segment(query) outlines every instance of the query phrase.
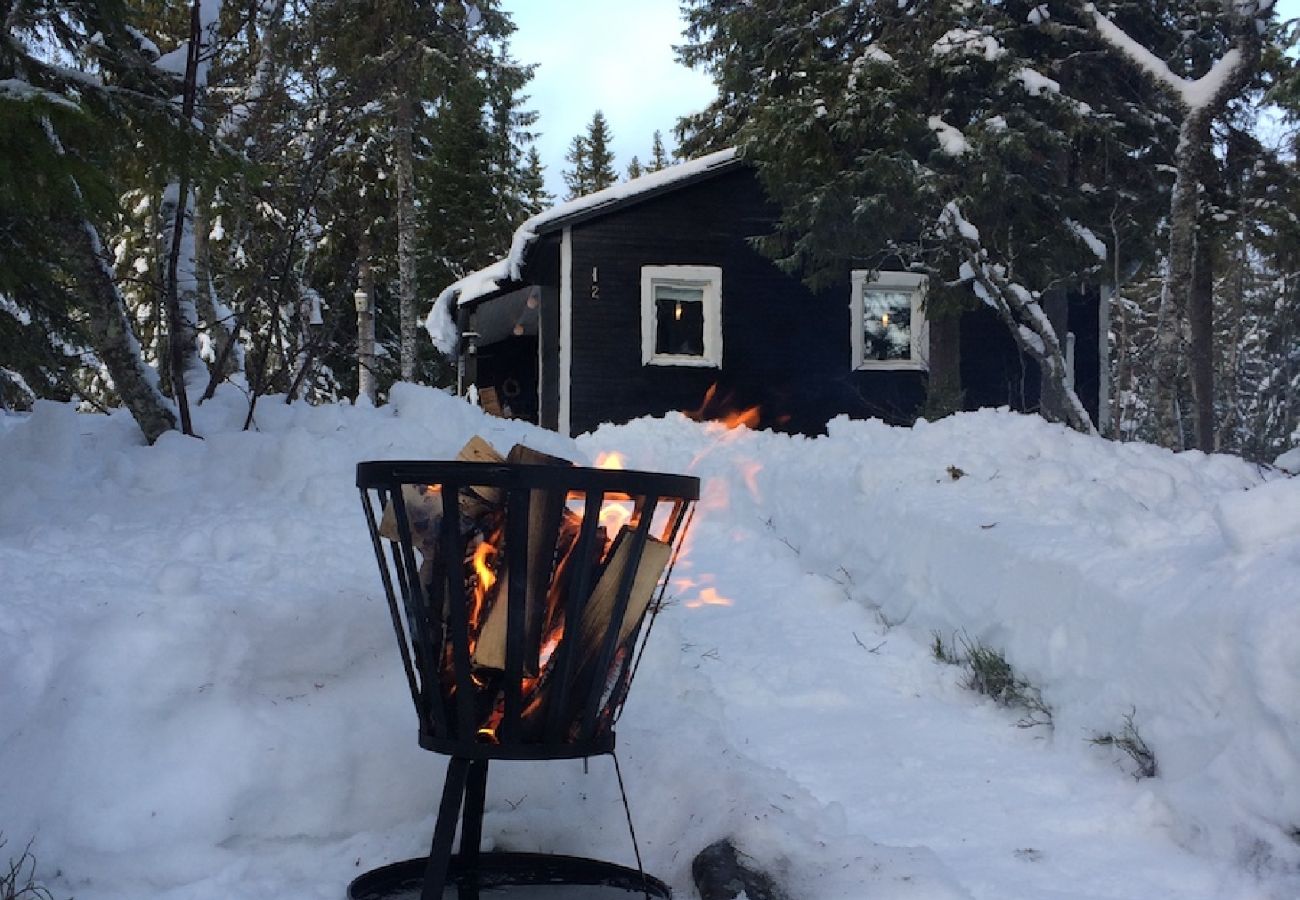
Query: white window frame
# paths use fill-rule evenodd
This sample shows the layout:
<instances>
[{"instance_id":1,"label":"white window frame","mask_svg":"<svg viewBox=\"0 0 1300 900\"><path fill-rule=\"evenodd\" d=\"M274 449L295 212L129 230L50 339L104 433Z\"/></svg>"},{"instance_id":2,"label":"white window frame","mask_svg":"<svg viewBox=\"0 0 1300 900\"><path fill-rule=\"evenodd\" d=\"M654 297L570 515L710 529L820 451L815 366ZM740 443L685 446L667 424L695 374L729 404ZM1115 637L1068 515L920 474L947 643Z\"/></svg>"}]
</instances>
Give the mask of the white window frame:
<instances>
[{"instance_id":1,"label":"white window frame","mask_svg":"<svg viewBox=\"0 0 1300 900\"><path fill-rule=\"evenodd\" d=\"M642 266L641 271L641 321L643 365L702 367L721 368L723 354L721 316L722 271L719 266ZM703 353L698 355L656 353L657 321L655 298L655 286L662 284L702 289Z\"/></svg>"},{"instance_id":2,"label":"white window frame","mask_svg":"<svg viewBox=\"0 0 1300 900\"><path fill-rule=\"evenodd\" d=\"M852 370L901 370L928 371L929 365L928 323L924 315L924 303L928 281L927 276L917 273L882 271L873 273L866 270L856 270L851 273L851 324ZM906 359L882 360L864 358L865 351L864 328L864 295L874 288L892 291L909 291L911 295L911 356Z\"/></svg>"}]
</instances>

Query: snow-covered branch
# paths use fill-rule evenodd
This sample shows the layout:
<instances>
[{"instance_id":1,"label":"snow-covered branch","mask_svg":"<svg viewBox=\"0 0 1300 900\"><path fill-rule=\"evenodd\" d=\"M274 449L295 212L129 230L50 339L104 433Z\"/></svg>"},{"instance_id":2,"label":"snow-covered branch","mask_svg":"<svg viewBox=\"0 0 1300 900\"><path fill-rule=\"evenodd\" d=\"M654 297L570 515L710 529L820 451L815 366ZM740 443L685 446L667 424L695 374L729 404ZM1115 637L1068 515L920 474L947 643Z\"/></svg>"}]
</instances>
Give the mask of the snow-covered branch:
<instances>
[{"instance_id":1,"label":"snow-covered branch","mask_svg":"<svg viewBox=\"0 0 1300 900\"><path fill-rule=\"evenodd\" d=\"M1236 79L1240 70L1250 63L1250 54L1238 46L1231 47L1201 78L1189 79L1178 75L1171 70L1167 63L1137 41L1089 2L1081 8L1091 22L1094 33L1106 44L1134 66L1146 74L1179 100L1187 110L1194 111L1216 105L1228 86ZM1272 0L1239 0L1230 6L1234 14L1244 19L1257 19L1268 14L1272 7Z\"/></svg>"},{"instance_id":2,"label":"snow-covered branch","mask_svg":"<svg viewBox=\"0 0 1300 900\"><path fill-rule=\"evenodd\" d=\"M982 244L978 228L965 219L956 203L950 201L941 213L939 222L940 230L956 241L964 258L960 273L960 282L969 283L976 297L996 311L1007 325L1017 345L1039 363L1045 394L1054 394L1060 401L1060 410L1049 410L1061 414L1069 426L1086 434L1096 434L1090 417L1068 379L1068 368L1060 340L1051 322L1038 301L1038 294L1011 279L1005 267L992 262Z\"/></svg>"}]
</instances>

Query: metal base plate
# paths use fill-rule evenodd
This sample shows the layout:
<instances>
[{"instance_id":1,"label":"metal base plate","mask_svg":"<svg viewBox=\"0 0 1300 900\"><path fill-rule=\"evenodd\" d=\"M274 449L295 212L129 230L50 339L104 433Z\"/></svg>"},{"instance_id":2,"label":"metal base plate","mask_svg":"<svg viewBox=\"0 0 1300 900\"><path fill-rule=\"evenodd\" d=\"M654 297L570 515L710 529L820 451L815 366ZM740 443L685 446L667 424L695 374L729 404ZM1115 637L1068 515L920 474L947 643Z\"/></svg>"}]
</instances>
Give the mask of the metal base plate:
<instances>
[{"instance_id":1,"label":"metal base plate","mask_svg":"<svg viewBox=\"0 0 1300 900\"><path fill-rule=\"evenodd\" d=\"M614 900L671 900L671 891L662 881L623 866L587 858L542 854L492 852L479 854L477 865L471 873L456 854L451 857L445 900ZM422 857L387 865L361 875L348 886L348 900L419 900L427 859Z\"/></svg>"}]
</instances>

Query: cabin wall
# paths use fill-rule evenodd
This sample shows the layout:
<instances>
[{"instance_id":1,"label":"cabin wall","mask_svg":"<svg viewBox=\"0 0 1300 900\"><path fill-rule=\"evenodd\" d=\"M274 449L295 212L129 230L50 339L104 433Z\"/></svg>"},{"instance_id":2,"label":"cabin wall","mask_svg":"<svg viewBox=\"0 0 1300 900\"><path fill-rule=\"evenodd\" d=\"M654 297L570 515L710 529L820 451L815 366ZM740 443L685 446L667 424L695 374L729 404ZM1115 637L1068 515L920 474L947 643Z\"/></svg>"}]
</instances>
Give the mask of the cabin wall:
<instances>
[{"instance_id":1,"label":"cabin wall","mask_svg":"<svg viewBox=\"0 0 1300 900\"><path fill-rule=\"evenodd\" d=\"M563 386L568 386L570 433L588 432L603 422L700 409L711 386L718 385L707 414L759 407L761 426L808 434L820 433L833 416L871 417L908 425L925 409L928 375L918 371L856 371L851 369L850 278L815 293L753 249L748 240L770 228L775 216L750 170L738 169L571 226L570 353L561 353L561 231L544 234L530 250L523 281L540 287L538 421L545 427L560 429ZM641 267L649 265L702 265L722 268L723 368L643 365L641 359ZM947 370L947 385L958 380L962 409L1005 406L1028 412L1038 410L1041 396L1037 364L1022 355L996 313L981 304L951 320L931 323L931 359L937 374ZM1100 381L1096 291L1051 299L1049 313L1076 334L1076 387L1095 421Z\"/></svg>"},{"instance_id":2,"label":"cabin wall","mask_svg":"<svg viewBox=\"0 0 1300 900\"><path fill-rule=\"evenodd\" d=\"M572 308L571 420L573 433L585 432L604 422L699 408L710 385L735 408L760 407L763 426L816 434L837 413L910 422L925 400L925 374L918 372L860 372L851 370L849 280L815 295L748 245L748 239L769 229L774 216L751 173L743 168L572 227L573 281ZM708 265L722 268L723 367L647 366L641 362L640 280L642 265Z\"/></svg>"},{"instance_id":3,"label":"cabin wall","mask_svg":"<svg viewBox=\"0 0 1300 900\"><path fill-rule=\"evenodd\" d=\"M538 424L543 427L558 430L559 426L560 369L559 360L559 235L547 235L539 239L529 256L529 265L523 276L525 281L539 286L540 303L538 329L539 357L538 380Z\"/></svg>"}]
</instances>

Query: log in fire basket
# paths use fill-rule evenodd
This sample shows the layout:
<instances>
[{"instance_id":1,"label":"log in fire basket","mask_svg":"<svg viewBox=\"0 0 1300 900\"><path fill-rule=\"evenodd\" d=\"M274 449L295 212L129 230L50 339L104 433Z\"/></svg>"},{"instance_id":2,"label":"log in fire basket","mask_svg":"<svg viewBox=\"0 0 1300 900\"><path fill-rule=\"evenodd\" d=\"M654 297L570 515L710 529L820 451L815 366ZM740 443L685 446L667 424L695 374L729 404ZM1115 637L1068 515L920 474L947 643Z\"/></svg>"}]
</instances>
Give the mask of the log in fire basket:
<instances>
[{"instance_id":1,"label":"log in fire basket","mask_svg":"<svg viewBox=\"0 0 1300 900\"><path fill-rule=\"evenodd\" d=\"M536 894L538 885L584 885L581 896L669 898L667 886L643 872L638 849L636 870L592 859L542 854L480 852L488 763L492 760L557 760L615 753L615 727L692 515L700 484L697 478L617 469L582 468L518 445L504 458L477 438L453 462L360 462L357 480L399 649L417 714L421 747L450 757L429 856L385 866L355 879L348 889L351 900L406 897L439 900L453 887L461 900L498 888ZM460 820L460 853L450 853Z\"/></svg>"}]
</instances>

